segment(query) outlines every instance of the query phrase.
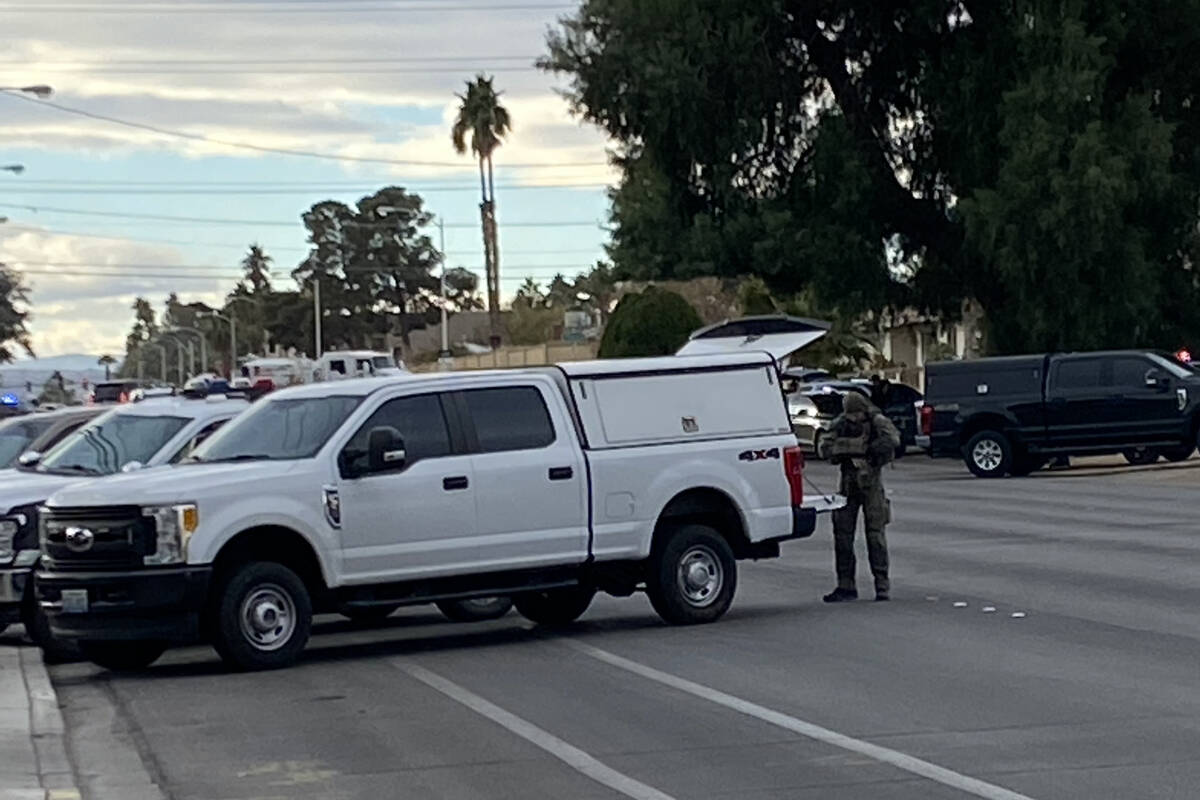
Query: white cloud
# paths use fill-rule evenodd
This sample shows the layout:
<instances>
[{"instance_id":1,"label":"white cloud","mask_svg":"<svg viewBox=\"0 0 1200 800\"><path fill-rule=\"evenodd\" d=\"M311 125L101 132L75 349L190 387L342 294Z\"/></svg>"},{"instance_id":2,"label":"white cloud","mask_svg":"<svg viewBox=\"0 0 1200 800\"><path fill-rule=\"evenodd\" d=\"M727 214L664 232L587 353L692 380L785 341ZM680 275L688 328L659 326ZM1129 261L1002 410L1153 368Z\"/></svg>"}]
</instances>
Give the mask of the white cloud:
<instances>
[{"instance_id":1,"label":"white cloud","mask_svg":"<svg viewBox=\"0 0 1200 800\"><path fill-rule=\"evenodd\" d=\"M149 298L159 311L167 293L174 288L189 301L219 303L234 281L211 279L199 280L105 275L102 267L51 266L47 264L145 264L145 274L166 274L186 263L182 254L177 248L125 241L86 239L37 230L12 230L0 225L0 262L22 273L31 292L33 318L31 324L35 352L40 354L124 352L124 339L132 323L132 304L137 295ZM91 272L88 276L74 273Z\"/></svg>"}]
</instances>

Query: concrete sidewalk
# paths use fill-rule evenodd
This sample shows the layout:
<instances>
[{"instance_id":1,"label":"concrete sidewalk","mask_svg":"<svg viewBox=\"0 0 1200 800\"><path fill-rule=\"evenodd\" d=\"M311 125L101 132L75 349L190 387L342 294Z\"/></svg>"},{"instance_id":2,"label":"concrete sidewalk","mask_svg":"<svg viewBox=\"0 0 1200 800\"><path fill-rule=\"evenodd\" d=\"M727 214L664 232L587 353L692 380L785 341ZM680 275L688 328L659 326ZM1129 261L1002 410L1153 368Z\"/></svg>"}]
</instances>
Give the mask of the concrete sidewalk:
<instances>
[{"instance_id":1,"label":"concrete sidewalk","mask_svg":"<svg viewBox=\"0 0 1200 800\"><path fill-rule=\"evenodd\" d=\"M25 644L11 634L0 638L0 800L77 800L81 797L66 753L63 718L39 649Z\"/></svg>"}]
</instances>

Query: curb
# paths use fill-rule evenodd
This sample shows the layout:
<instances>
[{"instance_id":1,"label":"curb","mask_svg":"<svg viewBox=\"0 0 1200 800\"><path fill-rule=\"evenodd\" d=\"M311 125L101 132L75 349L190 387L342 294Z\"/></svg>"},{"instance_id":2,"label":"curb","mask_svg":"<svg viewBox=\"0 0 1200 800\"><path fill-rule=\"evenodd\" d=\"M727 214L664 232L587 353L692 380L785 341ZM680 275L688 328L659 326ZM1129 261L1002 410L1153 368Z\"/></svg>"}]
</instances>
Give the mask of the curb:
<instances>
[{"instance_id":1,"label":"curb","mask_svg":"<svg viewBox=\"0 0 1200 800\"><path fill-rule=\"evenodd\" d=\"M66 751L65 738L65 727L57 696L48 674L40 648L22 646L19 650L19 662L26 688L29 705L31 738L36 756L38 776L45 800L81 800L82 795L75 783L74 772Z\"/></svg>"}]
</instances>

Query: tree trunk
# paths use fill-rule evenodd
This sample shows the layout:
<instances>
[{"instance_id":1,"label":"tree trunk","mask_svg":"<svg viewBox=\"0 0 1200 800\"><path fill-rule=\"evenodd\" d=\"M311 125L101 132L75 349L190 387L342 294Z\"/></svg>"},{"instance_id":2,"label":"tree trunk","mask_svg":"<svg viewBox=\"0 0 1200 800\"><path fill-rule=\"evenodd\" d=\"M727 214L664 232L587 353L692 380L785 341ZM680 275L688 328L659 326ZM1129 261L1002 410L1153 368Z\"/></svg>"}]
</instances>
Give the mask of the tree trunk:
<instances>
[{"instance_id":1,"label":"tree trunk","mask_svg":"<svg viewBox=\"0 0 1200 800\"><path fill-rule=\"evenodd\" d=\"M493 348L497 347L496 335L499 328L499 299L492 291L492 277L493 273L491 239L489 220L489 202L484 159L481 153L479 160L479 165L481 185L481 198L480 209L485 267L485 281L488 288L488 304L491 344Z\"/></svg>"},{"instance_id":2,"label":"tree trunk","mask_svg":"<svg viewBox=\"0 0 1200 800\"><path fill-rule=\"evenodd\" d=\"M490 315L491 346L495 349L500 346L501 338L500 313L500 263L498 241L498 229L496 221L496 211L492 155L487 156L488 180L488 211L487 215L489 230L488 240L490 245L490 268L488 276L489 307L493 310Z\"/></svg>"}]
</instances>

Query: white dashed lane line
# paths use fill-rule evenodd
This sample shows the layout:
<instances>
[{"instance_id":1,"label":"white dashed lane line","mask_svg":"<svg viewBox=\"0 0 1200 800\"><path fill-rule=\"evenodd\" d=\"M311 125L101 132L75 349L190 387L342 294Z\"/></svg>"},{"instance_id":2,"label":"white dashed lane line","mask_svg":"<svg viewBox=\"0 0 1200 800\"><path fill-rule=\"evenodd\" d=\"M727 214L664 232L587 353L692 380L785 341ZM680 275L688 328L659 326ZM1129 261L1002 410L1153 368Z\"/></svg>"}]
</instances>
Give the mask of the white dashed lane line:
<instances>
[{"instance_id":1,"label":"white dashed lane line","mask_svg":"<svg viewBox=\"0 0 1200 800\"><path fill-rule=\"evenodd\" d=\"M445 678L406 659L390 659L391 664L415 679L488 719L543 750L589 778L634 800L676 800L673 797L612 768L580 749Z\"/></svg>"},{"instance_id":2,"label":"white dashed lane line","mask_svg":"<svg viewBox=\"0 0 1200 800\"><path fill-rule=\"evenodd\" d=\"M578 641L564 640L564 645L602 662L644 678L733 710L806 737L892 766L912 774L987 800L1033 800L1027 796L948 769L898 751L860 740L659 670Z\"/></svg>"}]
</instances>

